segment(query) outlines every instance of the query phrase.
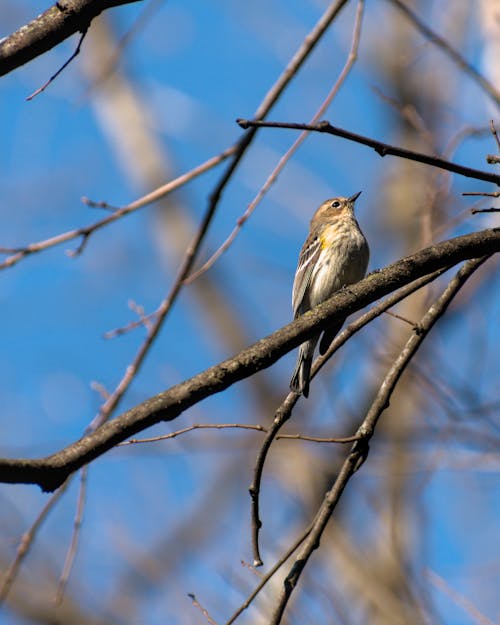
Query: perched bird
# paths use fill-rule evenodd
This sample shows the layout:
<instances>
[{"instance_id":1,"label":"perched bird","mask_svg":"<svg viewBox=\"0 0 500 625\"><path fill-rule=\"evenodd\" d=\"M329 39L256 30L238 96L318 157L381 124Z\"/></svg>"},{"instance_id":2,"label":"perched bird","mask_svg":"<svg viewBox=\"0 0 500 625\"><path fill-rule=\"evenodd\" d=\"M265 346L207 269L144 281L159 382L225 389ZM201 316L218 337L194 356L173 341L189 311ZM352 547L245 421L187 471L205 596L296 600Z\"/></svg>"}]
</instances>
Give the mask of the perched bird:
<instances>
[{"instance_id":1,"label":"perched bird","mask_svg":"<svg viewBox=\"0 0 500 625\"><path fill-rule=\"evenodd\" d=\"M331 295L345 286L357 282L365 276L369 258L369 247L354 215L354 204L361 191L348 198L339 197L326 200L318 209L311 219L309 234L300 252L298 263L293 285L292 302L295 318L328 299ZM297 363L290 384L290 389L308 397L311 368L314 350L322 332L314 335L300 346ZM319 354L324 354L344 323L345 317L325 330L320 343Z\"/></svg>"}]
</instances>

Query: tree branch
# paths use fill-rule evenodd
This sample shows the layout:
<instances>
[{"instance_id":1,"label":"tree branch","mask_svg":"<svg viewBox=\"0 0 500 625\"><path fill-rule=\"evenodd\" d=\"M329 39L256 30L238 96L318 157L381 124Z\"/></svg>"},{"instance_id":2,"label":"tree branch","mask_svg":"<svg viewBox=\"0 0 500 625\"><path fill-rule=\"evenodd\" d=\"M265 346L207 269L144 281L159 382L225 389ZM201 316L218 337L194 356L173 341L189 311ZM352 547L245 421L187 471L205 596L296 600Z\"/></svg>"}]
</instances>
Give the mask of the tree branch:
<instances>
[{"instance_id":1,"label":"tree branch","mask_svg":"<svg viewBox=\"0 0 500 625\"><path fill-rule=\"evenodd\" d=\"M305 131L314 131L334 135L373 148L381 157L391 155L422 163L467 177L493 183L500 187L500 176L492 173L463 166L441 158L409 150L381 142L374 139L333 126L326 120L314 125L299 123L292 123L237 119L236 121L243 129L261 127L291 129Z\"/></svg>"},{"instance_id":2,"label":"tree branch","mask_svg":"<svg viewBox=\"0 0 500 625\"><path fill-rule=\"evenodd\" d=\"M373 435L379 418L390 403L390 399L398 381L422 343L437 321L445 312L455 296L466 281L488 257L470 260L455 275L441 295L430 307L420 322L418 330L414 330L406 344L390 368L357 433L362 439L355 442L331 488L327 493L314 519L311 530L299 551L285 580L278 604L269 625L279 625L291 595L313 551L319 547L323 532L348 482L366 459L369 449L369 442Z\"/></svg>"},{"instance_id":3,"label":"tree branch","mask_svg":"<svg viewBox=\"0 0 500 625\"><path fill-rule=\"evenodd\" d=\"M10 35L0 40L0 76L4 75L51 49L73 34L85 31L95 17L105 10L117 6L137 2L142 0L60 0L36 18Z\"/></svg>"},{"instance_id":4,"label":"tree branch","mask_svg":"<svg viewBox=\"0 0 500 625\"><path fill-rule=\"evenodd\" d=\"M221 392L236 382L272 365L283 355L299 345L315 331L321 330L408 283L443 267L448 267L465 260L495 253L500 251L500 227L481 231L447 240L422 250L370 275L360 282L337 293L326 302L229 359L145 401L51 456L39 459L0 459L0 482L15 483L37 483L46 491L54 490L73 472L90 462L129 437L159 422L173 420L185 410L217 392Z\"/></svg>"}]
</instances>

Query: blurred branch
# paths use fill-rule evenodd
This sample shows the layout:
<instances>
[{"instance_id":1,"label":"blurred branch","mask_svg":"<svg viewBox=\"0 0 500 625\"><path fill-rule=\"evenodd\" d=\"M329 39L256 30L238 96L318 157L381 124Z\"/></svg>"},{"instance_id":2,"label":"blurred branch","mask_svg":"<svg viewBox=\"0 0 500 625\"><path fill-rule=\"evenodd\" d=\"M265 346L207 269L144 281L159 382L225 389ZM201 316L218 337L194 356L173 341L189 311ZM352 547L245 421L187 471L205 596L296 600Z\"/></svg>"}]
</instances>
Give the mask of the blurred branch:
<instances>
[{"instance_id":1,"label":"blurred branch","mask_svg":"<svg viewBox=\"0 0 500 625\"><path fill-rule=\"evenodd\" d=\"M470 600L452 588L446 581L446 580L428 568L425 572L427 577L432 584L450 598L454 603L460 607L469 615L471 619L479 625L495 625L495 622L482 613Z\"/></svg>"},{"instance_id":2,"label":"blurred branch","mask_svg":"<svg viewBox=\"0 0 500 625\"><path fill-rule=\"evenodd\" d=\"M191 270L213 219L224 188L228 183L258 129L253 128L246 133L231 147L224 152L232 154L232 160L211 194L208 205L196 231L186 249L179 266L176 277L169 291L157 310L155 319L148 331L147 336L113 392L102 406L90 425L89 430L94 431L106 422L126 392L143 363L163 324L184 285L185 281ZM264 117L279 98L290 81L317 43L329 24L348 0L338 0L330 5L311 32L305 39L288 65L263 99L255 115L258 119Z\"/></svg>"},{"instance_id":3,"label":"blurred branch","mask_svg":"<svg viewBox=\"0 0 500 625\"><path fill-rule=\"evenodd\" d=\"M76 553L81 529L85 502L87 491L88 465L85 465L80 472L80 483L78 497L78 501L76 509L70 546L69 546L56 593L55 600L56 606L62 603Z\"/></svg>"},{"instance_id":4,"label":"blurred branch","mask_svg":"<svg viewBox=\"0 0 500 625\"><path fill-rule=\"evenodd\" d=\"M262 119L266 116L282 94L284 90L313 50L329 26L338 15L348 0L339 0L331 3L310 32L304 39L287 66L269 90L261 102L254 115L254 119ZM199 233L192 245L192 254L187 256L184 264L186 268L182 281L186 280L196 253L212 220L223 191L231 178L244 154L252 142L258 129L257 127L251 127L238 141L234 146L235 153L230 164L211 194L206 212L200 227Z\"/></svg>"},{"instance_id":5,"label":"blurred branch","mask_svg":"<svg viewBox=\"0 0 500 625\"><path fill-rule=\"evenodd\" d=\"M287 577L276 609L271 620L271 625L278 625L281 621L286 606L313 551L319 547L322 534L350 479L365 461L369 451L369 441L373 437L379 418L389 405L392 394L401 376L426 337L437 321L443 315L457 293L469 277L487 260L488 256L468 261L457 273L440 296L430 307L419 324L419 331L414 331L391 367L381 385L377 394L357 432L363 439L354 444L331 488L327 493L314 519L312 528L306 540L298 553Z\"/></svg>"},{"instance_id":6,"label":"blurred branch","mask_svg":"<svg viewBox=\"0 0 500 625\"><path fill-rule=\"evenodd\" d=\"M0 248L0 253L11 253L0 265L0 270L11 267L27 256L81 237L80 245L70 255L76 255L82 252L90 236L98 230L131 213L145 206L162 198L214 167L233 154L235 148L229 148L219 154L209 159L182 175L168 182L135 201L121 208L117 209L108 216L92 224L62 233L41 241L30 244L24 247L16 248ZM93 206L107 207L107 203L94 203L84 197L83 201Z\"/></svg>"},{"instance_id":7,"label":"blurred branch","mask_svg":"<svg viewBox=\"0 0 500 625\"><path fill-rule=\"evenodd\" d=\"M232 244L245 223L273 184L290 159L309 135L308 131L303 131L281 158L254 199L250 203L244 213L238 220L231 233L221 245L202 266L188 277L185 282L189 284L207 271ZM361 26L364 8L364 0L359 0L355 20L350 51L343 68L327 96L309 123L314 124L318 122L330 105L348 76L357 58L361 31Z\"/></svg>"},{"instance_id":8,"label":"blurred branch","mask_svg":"<svg viewBox=\"0 0 500 625\"><path fill-rule=\"evenodd\" d=\"M28 553L32 543L40 527L45 520L48 514L69 486L70 480L67 480L47 501L31 526L22 536L20 540L14 560L7 569L4 574L0 586L0 606L6 598L19 570L22 563Z\"/></svg>"},{"instance_id":9,"label":"blurred branch","mask_svg":"<svg viewBox=\"0 0 500 625\"><path fill-rule=\"evenodd\" d=\"M214 620L212 618L209 614L206 608L203 607L199 602L196 597L193 593L188 593L188 596L191 600L194 607L200 610L201 614L205 617L206 621L211 625L217 625L217 622Z\"/></svg>"},{"instance_id":10,"label":"blurred branch","mask_svg":"<svg viewBox=\"0 0 500 625\"><path fill-rule=\"evenodd\" d=\"M299 537L286 552L265 575L262 576L261 580L257 586L247 598L243 604L236 610L225 624L226 625L232 625L242 612L247 609L262 589L281 567L301 545L307 537L312 529L312 525L310 525Z\"/></svg>"},{"instance_id":11,"label":"blurred branch","mask_svg":"<svg viewBox=\"0 0 500 625\"><path fill-rule=\"evenodd\" d=\"M0 40L0 76L6 74L49 50L70 36L78 32L83 33L87 30L92 20L105 10L114 7L142 0L60 0L39 16L10 35Z\"/></svg>"},{"instance_id":12,"label":"blurred branch","mask_svg":"<svg viewBox=\"0 0 500 625\"><path fill-rule=\"evenodd\" d=\"M409 150L388 144L333 126L326 120L313 125L298 123L272 122L238 119L237 122L242 128L263 127L314 131L334 135L373 148L381 157L391 155L422 163L467 177L493 183L500 187L500 175L495 174L463 166L441 158Z\"/></svg>"},{"instance_id":13,"label":"blurred branch","mask_svg":"<svg viewBox=\"0 0 500 625\"><path fill-rule=\"evenodd\" d=\"M470 65L464 57L444 39L430 28L404 3L400 0L390 0L391 4L397 7L412 23L421 33L427 39L443 51L450 58L483 89L496 104L500 108L500 93L496 89L489 81Z\"/></svg>"},{"instance_id":14,"label":"blurred branch","mask_svg":"<svg viewBox=\"0 0 500 625\"><path fill-rule=\"evenodd\" d=\"M445 241L424 249L368 276L364 280L337 293L324 303L231 358L147 400L99 427L55 454L41 459L0 459L0 481L8 483L37 483L45 490L53 490L63 483L71 473L100 456L123 440L159 422L174 420L187 409L206 398L259 371L272 365L282 356L301 343L312 334L353 313L367 305L421 277L444 267L448 267L467 259L480 257L500 251L500 229L489 229Z\"/></svg>"}]
</instances>

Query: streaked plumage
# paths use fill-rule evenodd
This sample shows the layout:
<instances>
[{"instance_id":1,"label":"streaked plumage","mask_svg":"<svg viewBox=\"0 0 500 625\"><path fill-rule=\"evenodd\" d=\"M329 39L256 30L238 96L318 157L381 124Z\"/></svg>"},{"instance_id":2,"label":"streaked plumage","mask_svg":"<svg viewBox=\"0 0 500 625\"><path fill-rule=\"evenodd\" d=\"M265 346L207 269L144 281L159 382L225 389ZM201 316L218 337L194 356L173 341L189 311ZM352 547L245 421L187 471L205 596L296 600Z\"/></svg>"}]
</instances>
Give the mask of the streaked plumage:
<instances>
[{"instance_id":1,"label":"streaked plumage","mask_svg":"<svg viewBox=\"0 0 500 625\"><path fill-rule=\"evenodd\" d=\"M292 302L295 318L328 299L333 294L344 286L357 282L365 276L369 258L369 249L365 238L354 216L354 204L361 192L348 198L340 197L327 200L322 204L311 219L309 234L301 250L293 286ZM290 383L291 390L301 393L308 398L311 366L315 348L321 333L318 333L300 346L297 364ZM320 343L320 353L324 354L346 319L344 319L325 331Z\"/></svg>"}]
</instances>

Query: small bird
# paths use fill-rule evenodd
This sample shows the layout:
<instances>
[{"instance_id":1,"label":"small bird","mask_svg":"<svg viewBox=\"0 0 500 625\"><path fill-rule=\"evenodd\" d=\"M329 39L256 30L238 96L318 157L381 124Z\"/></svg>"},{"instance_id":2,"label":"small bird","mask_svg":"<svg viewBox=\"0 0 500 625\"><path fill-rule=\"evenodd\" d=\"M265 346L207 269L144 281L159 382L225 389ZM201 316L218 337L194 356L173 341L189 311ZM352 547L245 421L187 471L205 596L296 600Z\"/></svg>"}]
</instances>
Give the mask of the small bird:
<instances>
[{"instance_id":1,"label":"small bird","mask_svg":"<svg viewBox=\"0 0 500 625\"><path fill-rule=\"evenodd\" d=\"M365 276L369 258L369 247L354 215L354 204L361 191L348 198L340 197L329 199L322 203L311 219L309 234L300 252L298 263L293 285L292 302L295 318L328 299L331 295L345 286L357 282ZM314 335L300 346L297 362L290 384L290 389L308 397L312 361L316 345L322 332ZM324 331L319 348L320 354L324 354L344 323L345 317Z\"/></svg>"}]
</instances>

